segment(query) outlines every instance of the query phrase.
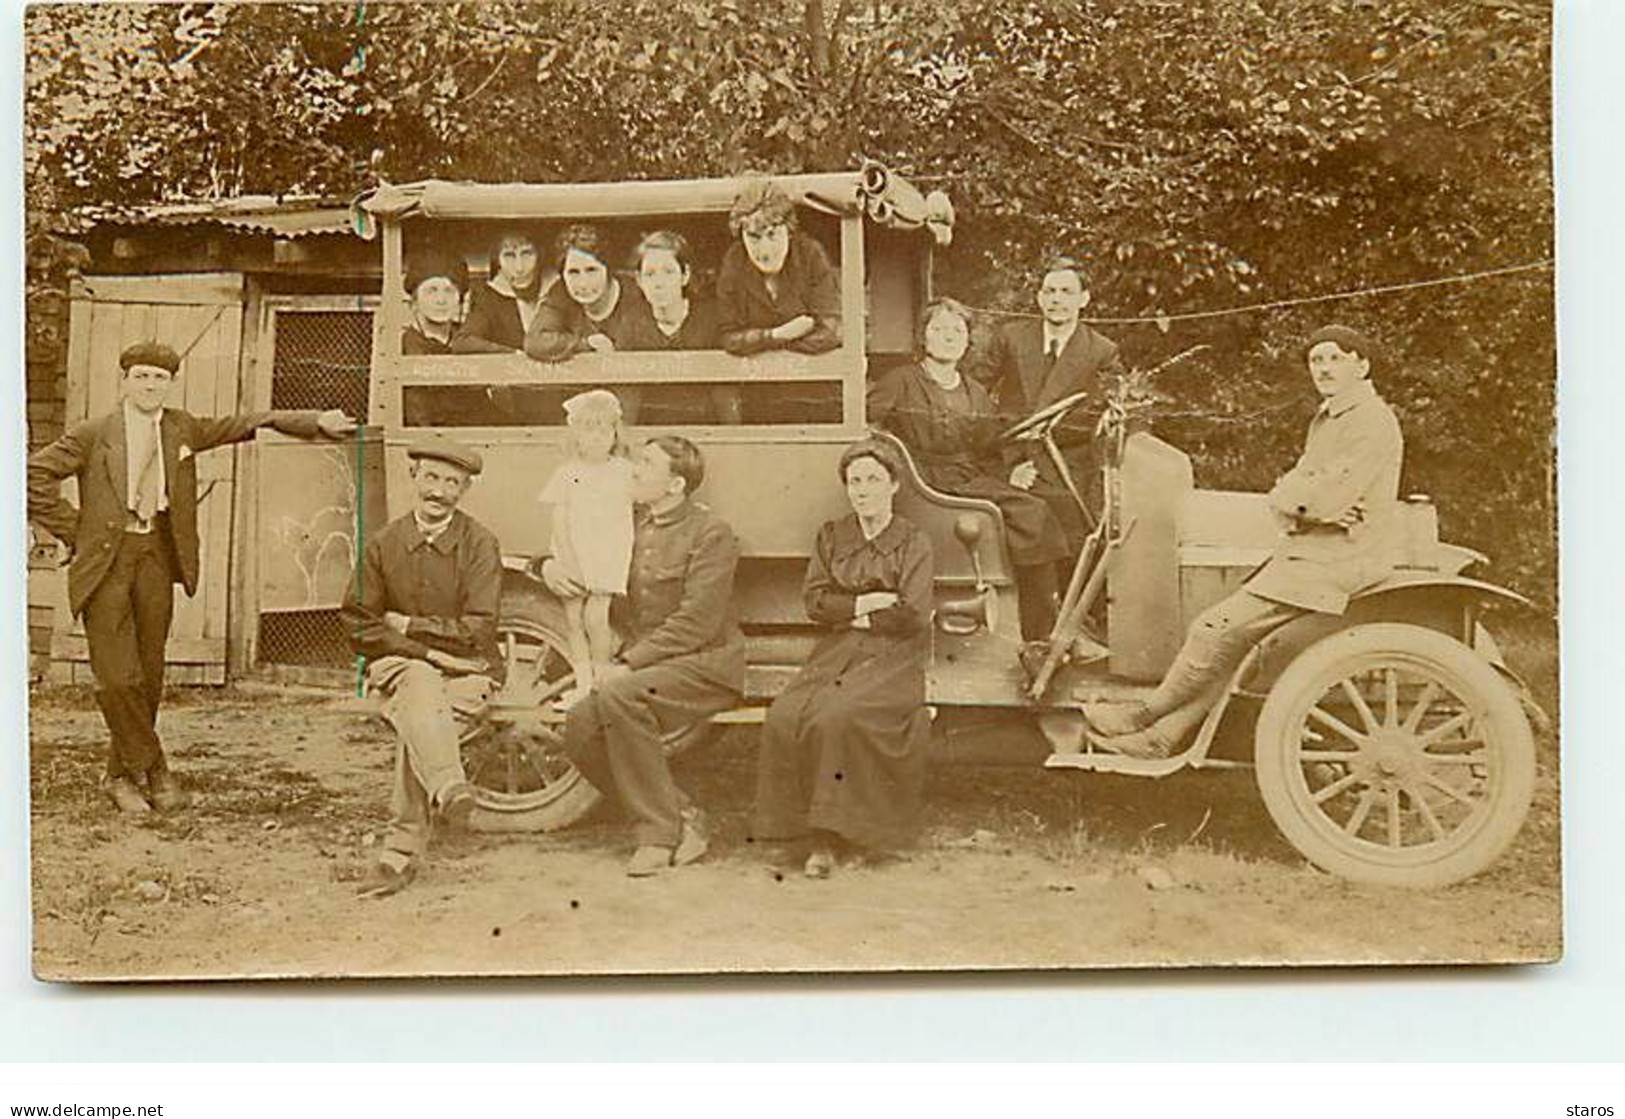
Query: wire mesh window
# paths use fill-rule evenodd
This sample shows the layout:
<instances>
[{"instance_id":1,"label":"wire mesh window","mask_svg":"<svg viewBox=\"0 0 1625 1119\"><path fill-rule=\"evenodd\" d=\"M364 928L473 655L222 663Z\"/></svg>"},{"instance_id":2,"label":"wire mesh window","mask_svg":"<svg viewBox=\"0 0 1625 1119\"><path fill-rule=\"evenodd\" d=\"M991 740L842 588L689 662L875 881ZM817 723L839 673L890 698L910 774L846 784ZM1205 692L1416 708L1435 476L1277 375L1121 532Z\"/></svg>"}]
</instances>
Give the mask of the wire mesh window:
<instances>
[{"instance_id":1,"label":"wire mesh window","mask_svg":"<svg viewBox=\"0 0 1625 1119\"><path fill-rule=\"evenodd\" d=\"M271 408L338 410L363 421L368 413L373 317L371 310L307 310L278 308L274 322ZM268 612L259 614L258 660L261 664L325 668L347 668L355 662L337 608Z\"/></svg>"},{"instance_id":2,"label":"wire mesh window","mask_svg":"<svg viewBox=\"0 0 1625 1119\"><path fill-rule=\"evenodd\" d=\"M320 609L260 614L259 622L258 659L261 664L327 668L347 668L355 663L339 609Z\"/></svg>"},{"instance_id":3,"label":"wire mesh window","mask_svg":"<svg viewBox=\"0 0 1625 1119\"><path fill-rule=\"evenodd\" d=\"M371 311L309 311L281 309L276 313L270 406L281 409L340 409L361 420L367 415L369 399L369 374L372 343L373 315Z\"/></svg>"}]
</instances>

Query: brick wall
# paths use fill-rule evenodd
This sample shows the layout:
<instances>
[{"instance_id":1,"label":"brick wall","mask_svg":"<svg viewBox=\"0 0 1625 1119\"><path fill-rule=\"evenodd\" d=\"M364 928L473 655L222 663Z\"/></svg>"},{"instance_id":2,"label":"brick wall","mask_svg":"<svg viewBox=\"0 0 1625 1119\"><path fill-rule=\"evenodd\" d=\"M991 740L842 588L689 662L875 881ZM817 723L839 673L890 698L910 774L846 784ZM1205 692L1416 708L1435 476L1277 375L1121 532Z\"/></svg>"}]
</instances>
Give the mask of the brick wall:
<instances>
[{"instance_id":1,"label":"brick wall","mask_svg":"<svg viewBox=\"0 0 1625 1119\"><path fill-rule=\"evenodd\" d=\"M65 288L31 283L27 296L26 395L26 410L29 446L31 450L51 442L62 434L65 414L67 353L70 301Z\"/></svg>"},{"instance_id":2,"label":"brick wall","mask_svg":"<svg viewBox=\"0 0 1625 1119\"><path fill-rule=\"evenodd\" d=\"M26 338L25 363L28 446L31 451L56 439L64 432L70 300L64 282L30 282L26 299ZM59 565L61 549L47 534L39 533L28 554L28 630L31 676L42 679L48 668L55 613L66 608L62 569Z\"/></svg>"}]
</instances>

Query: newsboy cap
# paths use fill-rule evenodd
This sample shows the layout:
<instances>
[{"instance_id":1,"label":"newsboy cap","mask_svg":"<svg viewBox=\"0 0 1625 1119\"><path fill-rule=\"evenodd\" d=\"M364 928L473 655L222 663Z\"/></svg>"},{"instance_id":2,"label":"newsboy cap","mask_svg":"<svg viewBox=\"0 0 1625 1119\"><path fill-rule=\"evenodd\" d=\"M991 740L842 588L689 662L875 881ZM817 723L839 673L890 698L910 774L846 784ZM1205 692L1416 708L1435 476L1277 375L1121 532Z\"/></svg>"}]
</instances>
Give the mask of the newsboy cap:
<instances>
[{"instance_id":1,"label":"newsboy cap","mask_svg":"<svg viewBox=\"0 0 1625 1119\"><path fill-rule=\"evenodd\" d=\"M165 369L172 374L178 373L182 359L175 349L165 344L154 341L144 341L125 347L120 356L120 368L126 372L136 365L154 366Z\"/></svg>"},{"instance_id":2,"label":"newsboy cap","mask_svg":"<svg viewBox=\"0 0 1625 1119\"><path fill-rule=\"evenodd\" d=\"M458 467L472 475L479 475L483 468L483 459L478 451L449 439L437 433L428 433L414 440L408 447L407 454L410 460L430 459L445 462Z\"/></svg>"}]
</instances>

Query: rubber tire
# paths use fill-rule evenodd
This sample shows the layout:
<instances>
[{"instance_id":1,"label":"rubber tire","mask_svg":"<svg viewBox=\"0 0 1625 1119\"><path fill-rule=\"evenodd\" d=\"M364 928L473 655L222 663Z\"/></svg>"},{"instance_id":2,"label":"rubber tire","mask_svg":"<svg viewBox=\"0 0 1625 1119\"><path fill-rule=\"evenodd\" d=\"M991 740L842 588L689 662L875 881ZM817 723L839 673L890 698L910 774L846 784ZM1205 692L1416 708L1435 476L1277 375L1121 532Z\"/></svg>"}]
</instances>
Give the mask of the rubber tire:
<instances>
[{"instance_id":1,"label":"rubber tire","mask_svg":"<svg viewBox=\"0 0 1625 1119\"><path fill-rule=\"evenodd\" d=\"M1451 885L1484 871L1506 851L1521 829L1532 799L1536 767L1534 740L1516 693L1494 668L1464 644L1437 630L1405 623L1367 623L1340 630L1307 647L1280 675L1263 705L1255 729L1255 777L1267 809L1283 836L1312 863L1341 877L1373 885L1427 889ZM1480 707L1487 748L1499 754L1499 778L1489 792L1487 811L1441 842L1414 849L1410 857L1375 857L1389 850L1345 835L1306 801L1302 767L1295 759L1299 734L1307 705L1363 661L1370 668L1385 654L1403 657L1445 678L1461 698Z\"/></svg>"},{"instance_id":2,"label":"rubber tire","mask_svg":"<svg viewBox=\"0 0 1625 1119\"><path fill-rule=\"evenodd\" d=\"M485 832L552 832L574 825L591 812L603 796L572 764L565 773L547 788L524 794L505 794L475 785L477 806L469 822L472 829ZM510 576L505 582L498 623L499 642L516 629L527 640L541 640L568 660L569 654L564 613L557 598L520 576ZM706 719L665 736L661 745L669 758L711 740L716 728Z\"/></svg>"}]
</instances>

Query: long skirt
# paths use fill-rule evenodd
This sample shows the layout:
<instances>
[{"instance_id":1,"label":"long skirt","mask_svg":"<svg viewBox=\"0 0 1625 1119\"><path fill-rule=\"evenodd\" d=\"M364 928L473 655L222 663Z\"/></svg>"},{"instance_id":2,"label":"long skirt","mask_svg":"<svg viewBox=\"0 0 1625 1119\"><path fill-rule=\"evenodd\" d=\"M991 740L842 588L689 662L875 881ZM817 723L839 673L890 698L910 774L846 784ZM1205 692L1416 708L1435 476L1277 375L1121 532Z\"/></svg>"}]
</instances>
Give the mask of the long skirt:
<instances>
[{"instance_id":1,"label":"long skirt","mask_svg":"<svg viewBox=\"0 0 1625 1119\"><path fill-rule=\"evenodd\" d=\"M914 839L919 825L930 721L924 705L924 657L918 638L897 639L852 629L825 637L795 680L772 704L763 726L758 772L754 834L766 840L802 837L814 829L832 832L860 846L884 849L903 847Z\"/></svg>"}]
</instances>

